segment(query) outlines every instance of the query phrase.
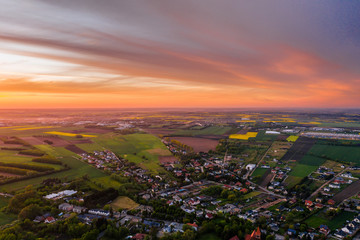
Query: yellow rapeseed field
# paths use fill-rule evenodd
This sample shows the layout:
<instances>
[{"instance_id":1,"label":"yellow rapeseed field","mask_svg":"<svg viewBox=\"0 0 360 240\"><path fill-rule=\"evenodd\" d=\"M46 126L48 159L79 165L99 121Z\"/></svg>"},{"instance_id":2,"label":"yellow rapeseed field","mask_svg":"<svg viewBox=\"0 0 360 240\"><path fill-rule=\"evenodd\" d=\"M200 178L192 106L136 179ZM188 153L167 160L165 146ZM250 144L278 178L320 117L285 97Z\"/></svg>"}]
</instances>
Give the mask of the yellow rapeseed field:
<instances>
[{"instance_id":1,"label":"yellow rapeseed field","mask_svg":"<svg viewBox=\"0 0 360 240\"><path fill-rule=\"evenodd\" d=\"M322 124L319 122L297 122L300 124Z\"/></svg>"},{"instance_id":2,"label":"yellow rapeseed field","mask_svg":"<svg viewBox=\"0 0 360 240\"><path fill-rule=\"evenodd\" d=\"M18 131L31 130L40 129L51 128L55 128L55 126L40 126L36 127L25 127L13 129Z\"/></svg>"},{"instance_id":3,"label":"yellow rapeseed field","mask_svg":"<svg viewBox=\"0 0 360 240\"><path fill-rule=\"evenodd\" d=\"M248 140L250 138L256 137L258 133L256 132L248 132L245 134L232 134L228 137L231 139L233 139Z\"/></svg>"},{"instance_id":4,"label":"yellow rapeseed field","mask_svg":"<svg viewBox=\"0 0 360 240\"><path fill-rule=\"evenodd\" d=\"M255 120L238 120L235 122L244 123L253 123L257 121Z\"/></svg>"},{"instance_id":5,"label":"yellow rapeseed field","mask_svg":"<svg viewBox=\"0 0 360 240\"><path fill-rule=\"evenodd\" d=\"M63 136L75 137L79 135L82 135L84 137L97 137L96 135L92 135L80 134L71 133L61 132L55 131L51 131L49 132L45 132L43 133L50 134L51 134Z\"/></svg>"},{"instance_id":6,"label":"yellow rapeseed field","mask_svg":"<svg viewBox=\"0 0 360 240\"><path fill-rule=\"evenodd\" d=\"M291 135L293 136L289 136L287 139L288 142L295 142L299 137L300 136L295 136Z\"/></svg>"}]
</instances>

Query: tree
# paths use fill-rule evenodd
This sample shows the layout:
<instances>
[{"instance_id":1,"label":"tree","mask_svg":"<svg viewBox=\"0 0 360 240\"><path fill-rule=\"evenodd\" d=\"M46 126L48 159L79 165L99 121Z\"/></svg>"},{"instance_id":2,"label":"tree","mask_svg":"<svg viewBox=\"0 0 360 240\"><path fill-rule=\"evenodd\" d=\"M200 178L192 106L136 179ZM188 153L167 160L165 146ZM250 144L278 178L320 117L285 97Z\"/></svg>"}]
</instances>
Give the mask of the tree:
<instances>
[{"instance_id":1,"label":"tree","mask_svg":"<svg viewBox=\"0 0 360 240\"><path fill-rule=\"evenodd\" d=\"M195 240L196 238L196 233L194 231L190 230L186 230L183 234L183 239L190 240Z\"/></svg>"},{"instance_id":2,"label":"tree","mask_svg":"<svg viewBox=\"0 0 360 240\"><path fill-rule=\"evenodd\" d=\"M266 236L266 240L275 240L275 237L271 235L267 235L269 236Z\"/></svg>"},{"instance_id":3,"label":"tree","mask_svg":"<svg viewBox=\"0 0 360 240\"><path fill-rule=\"evenodd\" d=\"M94 229L90 231L85 233L85 234L82 235L81 240L96 240L99 233L100 232L96 229Z\"/></svg>"},{"instance_id":4,"label":"tree","mask_svg":"<svg viewBox=\"0 0 360 240\"><path fill-rule=\"evenodd\" d=\"M18 216L21 219L31 219L31 220L35 218L35 217L41 213L41 208L36 204L31 204L23 208L20 212Z\"/></svg>"}]
</instances>

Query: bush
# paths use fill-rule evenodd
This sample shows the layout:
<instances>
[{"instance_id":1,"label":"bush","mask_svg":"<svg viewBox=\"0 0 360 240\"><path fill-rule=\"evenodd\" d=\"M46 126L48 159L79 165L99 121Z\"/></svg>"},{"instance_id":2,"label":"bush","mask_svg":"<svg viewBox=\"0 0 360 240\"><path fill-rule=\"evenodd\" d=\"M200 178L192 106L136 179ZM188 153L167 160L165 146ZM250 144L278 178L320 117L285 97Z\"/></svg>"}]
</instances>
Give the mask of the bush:
<instances>
[{"instance_id":1,"label":"bush","mask_svg":"<svg viewBox=\"0 0 360 240\"><path fill-rule=\"evenodd\" d=\"M11 174L20 175L24 176L29 174L27 173L30 173L30 171L23 169L16 168L10 167L8 167L0 166L0 172L8 173Z\"/></svg>"},{"instance_id":2,"label":"bush","mask_svg":"<svg viewBox=\"0 0 360 240\"><path fill-rule=\"evenodd\" d=\"M31 204L23 208L20 212L18 216L21 219L29 219L31 220L35 218L36 216L41 214L41 208L36 204Z\"/></svg>"},{"instance_id":3,"label":"bush","mask_svg":"<svg viewBox=\"0 0 360 240\"><path fill-rule=\"evenodd\" d=\"M59 160L53 157L49 156L45 156L41 157L32 159L33 162L46 163L53 164L62 165L62 162Z\"/></svg>"},{"instance_id":4,"label":"bush","mask_svg":"<svg viewBox=\"0 0 360 240\"><path fill-rule=\"evenodd\" d=\"M24 169L29 170L40 172L53 171L54 169L55 168L44 166L40 166L27 164L19 163L6 163L0 162L0 166L7 167L16 168L22 170Z\"/></svg>"},{"instance_id":5,"label":"bush","mask_svg":"<svg viewBox=\"0 0 360 240\"><path fill-rule=\"evenodd\" d=\"M1 150L17 151L27 150L25 148L21 148L11 147L2 147Z\"/></svg>"},{"instance_id":6,"label":"bush","mask_svg":"<svg viewBox=\"0 0 360 240\"><path fill-rule=\"evenodd\" d=\"M45 155L45 152L42 151L38 149L26 149L28 150L23 150L18 153L21 154L26 155L37 156L41 156Z\"/></svg>"}]
</instances>

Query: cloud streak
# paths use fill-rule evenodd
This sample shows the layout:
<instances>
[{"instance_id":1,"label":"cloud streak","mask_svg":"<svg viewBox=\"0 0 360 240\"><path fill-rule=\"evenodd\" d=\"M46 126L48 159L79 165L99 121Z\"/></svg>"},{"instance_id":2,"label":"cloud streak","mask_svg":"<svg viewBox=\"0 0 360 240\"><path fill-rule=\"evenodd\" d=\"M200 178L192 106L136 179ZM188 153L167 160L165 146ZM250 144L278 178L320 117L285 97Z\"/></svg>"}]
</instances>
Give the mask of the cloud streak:
<instances>
[{"instance_id":1,"label":"cloud streak","mask_svg":"<svg viewBox=\"0 0 360 240\"><path fill-rule=\"evenodd\" d=\"M36 93L51 98L51 94L67 94L76 95L84 101L78 107L86 107L86 99L95 96L110 94L114 100L132 99L131 104L141 107L143 103L140 99L146 98L153 107L185 106L218 107L284 106L357 107L360 100L359 92L360 71L356 63L360 62L360 17L356 13L360 8L360 4L350 1L340 5L335 2L317 3L310 1L292 2L276 1L272 3L265 1L240 2L236 1L183 1L179 2L157 1L109 1L105 4L98 1L28 1L26 5L16 1L0 1L5 11L0 11L0 51L16 58L29 57L24 63L20 61L15 75L0 73L0 92L19 93ZM35 71L31 66L37 65L37 61L44 70ZM2 72L11 72L4 63ZM62 105L54 100L56 106ZM186 98L181 101L174 98ZM6 64L7 59L0 59Z\"/></svg>"}]
</instances>

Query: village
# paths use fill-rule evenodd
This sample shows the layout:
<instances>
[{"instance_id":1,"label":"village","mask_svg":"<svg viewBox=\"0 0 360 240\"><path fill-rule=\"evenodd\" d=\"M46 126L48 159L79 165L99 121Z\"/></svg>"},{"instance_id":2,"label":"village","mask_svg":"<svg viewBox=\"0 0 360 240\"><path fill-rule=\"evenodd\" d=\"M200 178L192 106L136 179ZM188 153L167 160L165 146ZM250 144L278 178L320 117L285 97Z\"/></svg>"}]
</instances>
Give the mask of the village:
<instances>
[{"instance_id":1,"label":"village","mask_svg":"<svg viewBox=\"0 0 360 240\"><path fill-rule=\"evenodd\" d=\"M278 239L284 239L284 236L302 239L306 238L315 239L321 236L326 236L341 239L354 235L360 228L360 200L353 199L351 204L344 202L338 205L331 197L340 189L358 179L349 172L350 167L343 165L341 172L336 172L332 169L321 166L309 175L309 178L315 181L327 181L320 189L305 200L297 196L297 191L289 192L283 183L292 169L277 160L276 162L283 167L272 167L265 163L258 168L269 169L273 175L266 187L262 187L252 181L248 173L254 171L257 165L231 161L231 156L226 155L221 160L220 156L202 152L196 159L188 159L174 163L165 163L163 167L177 179L170 182L158 176L153 176L148 172L134 165L129 167L126 161L118 157L109 150L81 155L82 159L98 168L128 177L140 184L148 184L151 188L138 194L144 203L131 210L94 208L90 209L82 206L83 194L73 190L67 190L47 195L43 198L58 202L58 209L62 212L56 215L45 214L35 218L33 222L42 222L50 224L60 219L68 218L73 214L77 214L78 219L85 224L90 224L95 219L103 218L116 222L116 226L124 226L131 229L134 234L130 236L134 239L143 239L154 228L158 229L157 236L161 237L167 234L185 231L184 224L197 232L202 221L222 217L228 218L235 217L254 223L264 221L268 227L264 229L258 228L263 234L273 234ZM316 229L309 227L302 223L289 224L289 219L305 219L320 212L329 213L338 211L348 211L353 213L353 219L346 223L338 229L331 229L326 224L322 224ZM164 202L169 206L173 206L184 212L179 216L189 216L190 222L184 223L181 218L170 221L162 218L157 219L153 215L154 207L145 203L155 199ZM166 143L171 152L187 157L187 152L176 144ZM71 204L75 202L80 205Z\"/></svg>"}]
</instances>

